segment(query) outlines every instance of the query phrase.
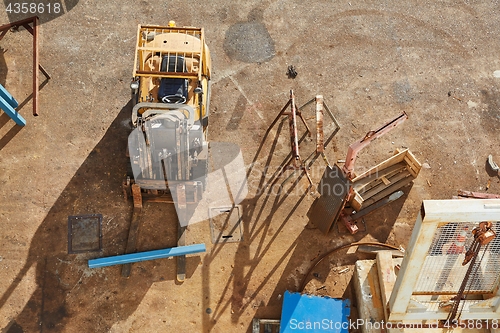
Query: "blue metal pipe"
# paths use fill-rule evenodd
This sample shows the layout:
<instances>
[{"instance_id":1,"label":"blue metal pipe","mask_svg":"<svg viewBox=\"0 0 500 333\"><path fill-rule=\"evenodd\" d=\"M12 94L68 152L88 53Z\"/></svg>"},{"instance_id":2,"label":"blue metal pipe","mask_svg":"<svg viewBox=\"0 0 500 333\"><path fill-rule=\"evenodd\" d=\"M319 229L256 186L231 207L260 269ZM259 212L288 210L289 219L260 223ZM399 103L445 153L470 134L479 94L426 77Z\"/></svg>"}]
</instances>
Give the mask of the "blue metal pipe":
<instances>
[{"instance_id":1,"label":"blue metal pipe","mask_svg":"<svg viewBox=\"0 0 500 333\"><path fill-rule=\"evenodd\" d=\"M1 97L14 109L18 107L19 105L16 99L0 84L0 97Z\"/></svg>"},{"instance_id":2,"label":"blue metal pipe","mask_svg":"<svg viewBox=\"0 0 500 333\"><path fill-rule=\"evenodd\" d=\"M88 263L89 268L97 268L109 266L125 264L143 261L165 258L190 254L205 252L206 250L205 244L193 244L193 245L174 247L165 249L142 252L120 255L109 257L93 259L89 260Z\"/></svg>"},{"instance_id":3,"label":"blue metal pipe","mask_svg":"<svg viewBox=\"0 0 500 333\"><path fill-rule=\"evenodd\" d=\"M10 103L0 96L0 109L1 109L11 118L15 121L15 123L21 126L25 126L26 124L26 120L9 104Z\"/></svg>"}]
</instances>

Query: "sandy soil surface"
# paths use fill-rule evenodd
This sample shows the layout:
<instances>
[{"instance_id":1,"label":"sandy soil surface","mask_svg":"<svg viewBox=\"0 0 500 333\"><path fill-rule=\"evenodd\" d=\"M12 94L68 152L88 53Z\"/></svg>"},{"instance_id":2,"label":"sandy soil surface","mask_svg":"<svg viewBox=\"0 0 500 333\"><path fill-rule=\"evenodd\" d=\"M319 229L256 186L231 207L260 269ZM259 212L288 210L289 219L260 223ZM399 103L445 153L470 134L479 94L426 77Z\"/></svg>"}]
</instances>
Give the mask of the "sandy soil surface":
<instances>
[{"instance_id":1,"label":"sandy soil surface","mask_svg":"<svg viewBox=\"0 0 500 333\"><path fill-rule=\"evenodd\" d=\"M28 121L26 127L19 127L5 114L0 114L0 327L9 332L250 332L252 318L280 318L283 291L298 291L305 274L318 256L335 247L355 241L377 241L406 247L422 200L451 198L460 189L500 193L499 178L488 174L484 164L489 153L500 163L499 139L500 119L500 79L493 74L500 69L499 8L496 2L346 1L176 1L65 1L60 14L40 14L40 62L52 77L40 91L40 116L31 116L32 40L28 31L10 32L0 41L0 81L20 103L19 113ZM240 146L248 173L249 192L242 204L243 242L212 245L208 220L190 227L187 243L206 243L207 253L187 257L187 281L177 284L175 259L165 259L134 264L130 279L121 278L119 267L88 269L87 259L124 253L133 204L123 199L121 184L127 172L126 148L131 107L129 85L132 71L137 24L164 24L173 19L178 25L204 27L213 62L209 139L214 142L233 142ZM267 129L288 100L289 89L294 89L299 106L320 93L342 127L325 149L330 163L344 158L350 144L404 110L410 116L406 122L360 152L356 168L359 172L391 156L396 149L409 148L424 166L416 181L404 188L405 196L365 218L363 230L352 236L340 225L325 236L308 221L307 213L313 201L305 177L292 176L281 192L267 186L291 150L286 122ZM354 260L366 257L344 251L323 262L314 271L305 289L311 293L354 299L350 285ZM159 249L176 245L175 207L148 202L144 208L138 243L139 250ZM99 253L67 254L68 215L103 214L103 250ZM326 165L318 158L310 170L313 181L317 185ZM306 137L300 145L303 157L313 154L315 141ZM0 11L1 24L28 17ZM288 65L294 65L299 75L293 80L285 76ZM314 109L306 109L303 116L314 125Z\"/></svg>"}]
</instances>

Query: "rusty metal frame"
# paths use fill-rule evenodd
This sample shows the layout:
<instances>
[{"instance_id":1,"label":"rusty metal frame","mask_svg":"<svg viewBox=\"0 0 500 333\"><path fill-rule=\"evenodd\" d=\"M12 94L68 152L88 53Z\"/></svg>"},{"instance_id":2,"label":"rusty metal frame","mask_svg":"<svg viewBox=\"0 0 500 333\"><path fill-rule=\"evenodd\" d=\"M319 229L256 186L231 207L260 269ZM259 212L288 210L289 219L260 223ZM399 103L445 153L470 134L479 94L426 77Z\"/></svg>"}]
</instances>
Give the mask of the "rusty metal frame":
<instances>
[{"instance_id":1,"label":"rusty metal frame","mask_svg":"<svg viewBox=\"0 0 500 333\"><path fill-rule=\"evenodd\" d=\"M286 170L292 170L294 171L301 170L305 173L311 188L313 184L307 169L300 156L298 139L297 124L297 116L301 119L306 128L306 132L309 137L312 135L308 125L296 105L293 90L290 90L290 96L289 100L281 110L277 117L273 121L269 128L270 130L275 125L282 116L287 116L289 121L290 138L291 146L291 156L284 167L280 171L273 183L273 185ZM290 112L285 110L290 106ZM289 177L284 181L286 182L290 177Z\"/></svg>"},{"instance_id":2,"label":"rusty metal frame","mask_svg":"<svg viewBox=\"0 0 500 333\"><path fill-rule=\"evenodd\" d=\"M51 77L39 62L38 37L38 32L39 18L36 16L34 16L29 18L0 26L0 41L5 36L10 29L17 31L20 27L24 27L33 37L33 94L32 92L33 100L33 115L38 117L38 110L39 76L38 69L43 73L48 81Z\"/></svg>"}]
</instances>

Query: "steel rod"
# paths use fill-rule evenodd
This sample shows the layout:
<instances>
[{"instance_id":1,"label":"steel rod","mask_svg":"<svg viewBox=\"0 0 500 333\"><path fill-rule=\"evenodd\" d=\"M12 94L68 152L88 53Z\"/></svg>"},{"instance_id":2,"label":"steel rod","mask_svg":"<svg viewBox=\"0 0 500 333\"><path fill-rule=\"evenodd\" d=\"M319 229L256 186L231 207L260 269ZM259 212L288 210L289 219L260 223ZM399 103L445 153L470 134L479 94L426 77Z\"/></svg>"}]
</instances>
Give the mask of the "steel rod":
<instances>
[{"instance_id":1,"label":"steel rod","mask_svg":"<svg viewBox=\"0 0 500 333\"><path fill-rule=\"evenodd\" d=\"M175 247L171 248L128 254L102 258L92 259L88 261L89 268L97 268L131 263L143 261L152 260L198 253L207 251L206 250L205 244L194 244L192 245Z\"/></svg>"}]
</instances>

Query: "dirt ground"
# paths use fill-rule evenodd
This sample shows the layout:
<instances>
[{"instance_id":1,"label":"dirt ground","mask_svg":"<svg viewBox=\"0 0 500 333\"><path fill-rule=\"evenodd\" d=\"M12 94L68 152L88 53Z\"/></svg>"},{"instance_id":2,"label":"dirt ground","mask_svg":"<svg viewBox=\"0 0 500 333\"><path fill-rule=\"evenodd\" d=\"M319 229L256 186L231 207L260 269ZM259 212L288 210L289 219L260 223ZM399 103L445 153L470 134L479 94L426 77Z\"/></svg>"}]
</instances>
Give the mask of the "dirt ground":
<instances>
[{"instance_id":1,"label":"dirt ground","mask_svg":"<svg viewBox=\"0 0 500 333\"><path fill-rule=\"evenodd\" d=\"M40 90L40 116L31 116L31 36L25 31L7 34L0 43L0 84L4 85L22 105L18 110L28 123L21 129L6 114L0 113L0 328L5 332L250 332L252 318L280 318L283 291L298 291L307 270L319 255L348 242L375 240L406 248L422 199L448 199L460 189L485 192L500 193L499 179L488 174L484 164L491 153L499 164L500 82L493 73L500 69L499 2L456 1L432 2L412 1L189 1L74 1L64 1L61 15L40 14L40 61L52 77ZM191 226L187 243L206 243L207 253L187 257L187 280L180 285L175 279L175 258L133 264L130 279L121 278L119 267L88 269L87 259L124 253L133 203L124 201L121 186L126 173L125 151L131 107L129 85L132 71L137 24L164 24L173 19L179 25L204 27L212 56L213 69L209 140L239 144L248 172L249 195L242 203L243 242L212 245L208 221ZM292 177L280 193L265 186L290 152L287 124L280 123L267 133L270 124L288 100L289 89L294 89L299 105L321 93L342 127L325 149L330 163L345 158L348 145L404 110L410 119L360 152L356 170L363 170L391 156L396 149L408 147L425 167L403 197L365 218L363 230L353 236L337 225L326 236L309 223L307 213L313 201L306 178ZM343 251L315 268L306 289L312 293L355 299L349 286L354 261L361 256ZM176 246L174 206L148 203L140 226L139 251ZM68 215L103 214L103 249L101 253L67 254ZM317 184L326 165L319 158L311 168L312 181ZM314 141L307 138L300 144L303 157L314 151ZM0 11L0 24L23 18ZM299 75L293 80L286 76L287 65L294 65ZM304 112L307 120L313 121L313 110Z\"/></svg>"}]
</instances>

